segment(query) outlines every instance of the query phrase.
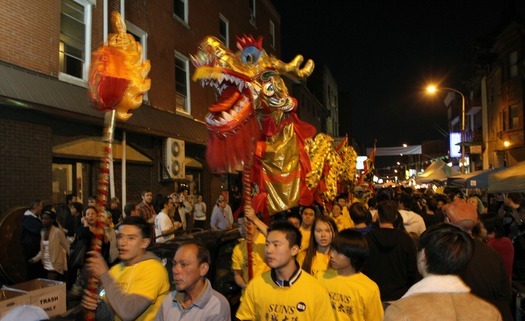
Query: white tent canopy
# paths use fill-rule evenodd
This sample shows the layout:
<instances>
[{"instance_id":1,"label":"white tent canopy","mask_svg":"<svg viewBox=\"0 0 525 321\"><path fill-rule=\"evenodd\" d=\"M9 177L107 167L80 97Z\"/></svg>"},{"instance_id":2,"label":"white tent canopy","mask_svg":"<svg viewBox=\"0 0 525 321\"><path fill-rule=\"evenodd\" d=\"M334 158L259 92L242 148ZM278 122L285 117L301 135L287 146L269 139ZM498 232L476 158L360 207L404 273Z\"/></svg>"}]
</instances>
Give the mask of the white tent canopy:
<instances>
[{"instance_id":1,"label":"white tent canopy","mask_svg":"<svg viewBox=\"0 0 525 321\"><path fill-rule=\"evenodd\" d=\"M450 176L459 175L460 173L455 170L447 165L443 160L439 159L430 165L429 165L425 171L421 174L416 176L416 183L430 183L434 181L439 181L441 182L446 180Z\"/></svg>"},{"instance_id":2,"label":"white tent canopy","mask_svg":"<svg viewBox=\"0 0 525 321\"><path fill-rule=\"evenodd\" d=\"M516 192L521 193L525 192L525 160L513 166L489 175L488 186L488 193L505 193Z\"/></svg>"}]
</instances>

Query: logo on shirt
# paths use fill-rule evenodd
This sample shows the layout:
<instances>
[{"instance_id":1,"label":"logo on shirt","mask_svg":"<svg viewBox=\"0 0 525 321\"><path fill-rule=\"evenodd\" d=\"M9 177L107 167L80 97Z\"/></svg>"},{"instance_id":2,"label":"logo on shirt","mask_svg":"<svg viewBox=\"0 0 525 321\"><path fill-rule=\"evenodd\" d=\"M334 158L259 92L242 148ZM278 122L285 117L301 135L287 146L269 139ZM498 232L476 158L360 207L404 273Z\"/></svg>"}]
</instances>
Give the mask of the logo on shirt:
<instances>
[{"instance_id":1,"label":"logo on shirt","mask_svg":"<svg viewBox=\"0 0 525 321\"><path fill-rule=\"evenodd\" d=\"M274 313L292 315L297 311L300 312L304 312L306 309L306 304L302 302L299 302L295 307L293 306L278 304L271 304L269 307L269 311L270 313Z\"/></svg>"}]
</instances>

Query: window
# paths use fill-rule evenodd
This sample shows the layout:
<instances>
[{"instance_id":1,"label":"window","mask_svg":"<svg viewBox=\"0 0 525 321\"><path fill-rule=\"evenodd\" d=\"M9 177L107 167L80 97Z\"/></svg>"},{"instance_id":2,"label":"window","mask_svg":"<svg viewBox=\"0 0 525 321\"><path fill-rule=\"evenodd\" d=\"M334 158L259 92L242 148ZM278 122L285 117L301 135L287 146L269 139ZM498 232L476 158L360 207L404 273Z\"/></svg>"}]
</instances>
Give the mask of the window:
<instances>
[{"instance_id":1,"label":"window","mask_svg":"<svg viewBox=\"0 0 525 321\"><path fill-rule=\"evenodd\" d=\"M84 191L82 182L84 182L83 175L83 168L90 169L90 165L86 163L68 162L58 162L54 161L52 164L52 203L65 203L65 196L68 194L76 194L79 201L82 202Z\"/></svg>"},{"instance_id":2,"label":"window","mask_svg":"<svg viewBox=\"0 0 525 321\"><path fill-rule=\"evenodd\" d=\"M229 47L229 22L221 13L219 16L219 37L222 42L227 46L225 47Z\"/></svg>"},{"instance_id":3,"label":"window","mask_svg":"<svg viewBox=\"0 0 525 321\"><path fill-rule=\"evenodd\" d=\"M273 48L275 48L275 25L273 21L271 19L269 22L269 30L270 40L269 38L270 46Z\"/></svg>"},{"instance_id":4,"label":"window","mask_svg":"<svg viewBox=\"0 0 525 321\"><path fill-rule=\"evenodd\" d=\"M504 109L502 112L502 130L505 131L508 129L508 124L507 113L507 109Z\"/></svg>"},{"instance_id":5,"label":"window","mask_svg":"<svg viewBox=\"0 0 525 321\"><path fill-rule=\"evenodd\" d=\"M174 10L173 12L175 17L176 17L185 23L188 23L188 0L174 0Z\"/></svg>"},{"instance_id":6,"label":"window","mask_svg":"<svg viewBox=\"0 0 525 321\"><path fill-rule=\"evenodd\" d=\"M175 75L176 89L176 110L187 113L191 112L190 108L189 75L189 59L176 51L175 56Z\"/></svg>"},{"instance_id":7,"label":"window","mask_svg":"<svg viewBox=\"0 0 525 321\"><path fill-rule=\"evenodd\" d=\"M142 57L143 61L147 60L147 39L148 35L145 31L128 21L126 21L126 24L127 32L133 36L135 40L136 41L141 44L142 50ZM143 101L148 101L148 92L145 92L143 96Z\"/></svg>"},{"instance_id":8,"label":"window","mask_svg":"<svg viewBox=\"0 0 525 321\"><path fill-rule=\"evenodd\" d=\"M250 19L250 23L255 24L256 18L256 0L248 0L249 8Z\"/></svg>"},{"instance_id":9,"label":"window","mask_svg":"<svg viewBox=\"0 0 525 321\"><path fill-rule=\"evenodd\" d=\"M509 72L510 78L513 78L518 76L518 55L517 51L514 51L509 54Z\"/></svg>"},{"instance_id":10,"label":"window","mask_svg":"<svg viewBox=\"0 0 525 321\"><path fill-rule=\"evenodd\" d=\"M514 129L518 129L522 127L521 122L521 116L520 109L518 105L514 105L509 107L509 129L513 130Z\"/></svg>"},{"instance_id":11,"label":"window","mask_svg":"<svg viewBox=\"0 0 525 321\"><path fill-rule=\"evenodd\" d=\"M91 44L91 11L92 5L90 1L86 0L61 0L60 33L59 62L59 79L79 84L83 84L87 79L88 70L90 62Z\"/></svg>"}]
</instances>

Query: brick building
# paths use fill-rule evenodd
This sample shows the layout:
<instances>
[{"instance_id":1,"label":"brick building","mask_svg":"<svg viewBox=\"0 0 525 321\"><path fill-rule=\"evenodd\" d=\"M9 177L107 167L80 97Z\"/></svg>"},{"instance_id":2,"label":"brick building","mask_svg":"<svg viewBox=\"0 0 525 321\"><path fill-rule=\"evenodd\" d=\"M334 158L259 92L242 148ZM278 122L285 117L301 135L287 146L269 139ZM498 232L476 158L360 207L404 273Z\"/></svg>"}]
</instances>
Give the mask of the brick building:
<instances>
[{"instance_id":1,"label":"brick building","mask_svg":"<svg viewBox=\"0 0 525 321\"><path fill-rule=\"evenodd\" d=\"M125 20L128 31L142 44L144 57L150 60L152 68L148 76L153 83L142 104L128 121L117 121L114 136L114 184L115 196L131 201L139 201L141 190L150 189L156 194L170 194L181 184L188 184L194 193L203 193L206 204L211 204L236 175L216 175L209 172L204 158L208 133L203 121L209 104L215 101L214 92L190 80L194 69L190 61L190 54L194 53L200 40L209 35L217 36L235 50L235 36L246 34L264 37L263 47L269 53L280 57L280 17L269 0L193 1L186 0L172 1L65 0L31 1L7 0L0 8L1 25L0 32L0 213L16 206L25 206L32 199L38 198L55 203L64 202L66 193L76 193L84 204L89 195L97 194L99 165L102 153L101 139L104 129L104 114L92 108L87 95L86 83L91 53L107 40L106 34L112 32L110 20L112 11L119 11ZM184 145L185 173L181 178L169 173L166 152L169 137ZM124 165L125 182L121 179ZM126 162L121 161L124 150Z\"/></svg>"}]
</instances>

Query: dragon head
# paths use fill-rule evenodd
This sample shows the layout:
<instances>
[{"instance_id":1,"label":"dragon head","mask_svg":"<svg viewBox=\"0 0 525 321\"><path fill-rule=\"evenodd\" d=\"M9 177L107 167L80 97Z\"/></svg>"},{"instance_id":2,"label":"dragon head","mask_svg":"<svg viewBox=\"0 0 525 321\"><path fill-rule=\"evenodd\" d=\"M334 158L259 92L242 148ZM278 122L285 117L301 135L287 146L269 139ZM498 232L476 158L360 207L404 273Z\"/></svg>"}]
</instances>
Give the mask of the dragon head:
<instances>
[{"instance_id":1,"label":"dragon head","mask_svg":"<svg viewBox=\"0 0 525 321\"><path fill-rule=\"evenodd\" d=\"M210 140L207 151L207 158L211 169L217 172L230 172L248 159L253 150L253 137L257 138L261 130L260 126L262 117L275 112L288 112L296 107L296 101L289 94L281 74L298 79L303 79L307 77L313 72L314 64L312 60L308 60L301 70L300 66L304 60L300 54L288 64L284 63L273 56L269 56L262 47L262 37L256 39L251 36L244 36L237 39L237 50L236 54L215 37L208 36L199 44L197 53L191 58L196 70L192 78L195 82L199 80L203 86L211 86L216 89L218 101L209 107L205 121L210 134ZM225 153L226 149L231 152Z\"/></svg>"},{"instance_id":2,"label":"dragon head","mask_svg":"<svg viewBox=\"0 0 525 321\"><path fill-rule=\"evenodd\" d=\"M112 16L112 20L117 32L109 35L108 43L98 49L92 54L93 58L90 67L88 84L90 95L95 107L102 111L115 109L117 117L121 120L127 120L133 115L133 111L141 106L144 93L150 89L151 81L147 76L151 67L149 60L143 61L142 54L142 48L140 43L136 42L133 36L127 33L124 21L118 12L113 12Z\"/></svg>"}]
</instances>

